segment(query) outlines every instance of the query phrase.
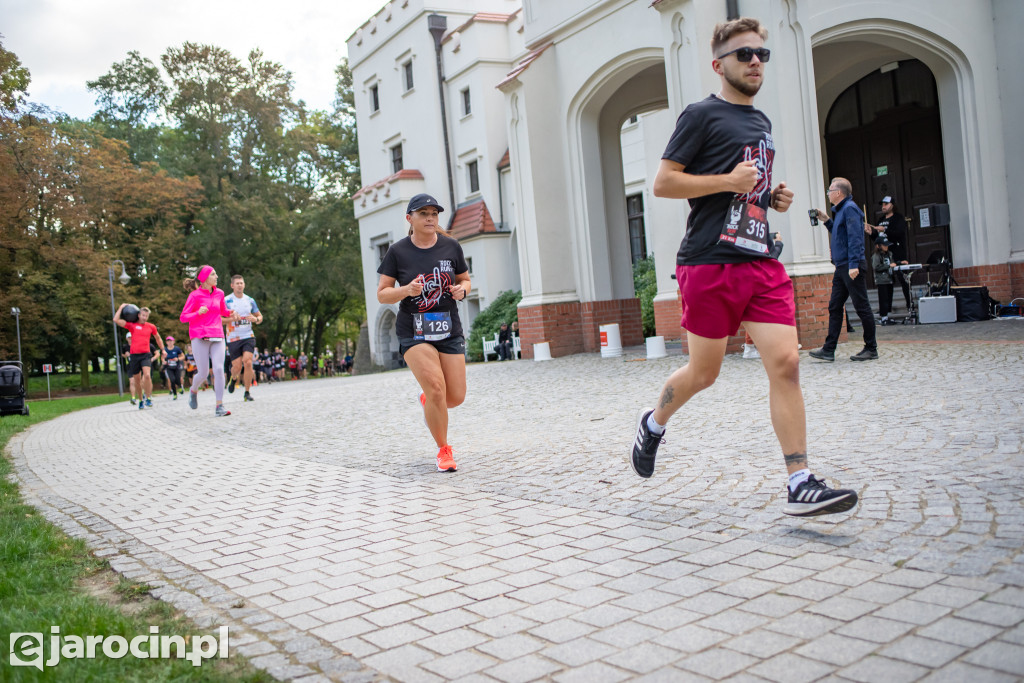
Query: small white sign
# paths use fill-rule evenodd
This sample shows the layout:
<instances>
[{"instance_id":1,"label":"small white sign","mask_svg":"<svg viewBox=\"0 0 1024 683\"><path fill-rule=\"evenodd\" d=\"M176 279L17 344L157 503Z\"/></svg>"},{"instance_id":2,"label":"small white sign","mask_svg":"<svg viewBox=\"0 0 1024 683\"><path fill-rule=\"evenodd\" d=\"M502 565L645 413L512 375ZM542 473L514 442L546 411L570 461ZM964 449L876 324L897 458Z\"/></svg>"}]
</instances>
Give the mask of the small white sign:
<instances>
[{"instance_id":1,"label":"small white sign","mask_svg":"<svg viewBox=\"0 0 1024 683\"><path fill-rule=\"evenodd\" d=\"M52 372L52 364L44 364L43 367L43 372L47 374L48 374Z\"/></svg>"},{"instance_id":2,"label":"small white sign","mask_svg":"<svg viewBox=\"0 0 1024 683\"><path fill-rule=\"evenodd\" d=\"M930 210L926 207L919 210L919 226L922 228L927 228L931 226L930 219Z\"/></svg>"}]
</instances>

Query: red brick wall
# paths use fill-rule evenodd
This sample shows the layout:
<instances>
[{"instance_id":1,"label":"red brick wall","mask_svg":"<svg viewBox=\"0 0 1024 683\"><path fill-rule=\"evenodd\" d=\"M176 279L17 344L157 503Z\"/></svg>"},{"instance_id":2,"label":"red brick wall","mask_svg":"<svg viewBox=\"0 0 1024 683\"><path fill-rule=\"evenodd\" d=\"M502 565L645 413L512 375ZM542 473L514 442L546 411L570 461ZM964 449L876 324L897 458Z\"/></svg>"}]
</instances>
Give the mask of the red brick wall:
<instances>
[{"instance_id":1,"label":"red brick wall","mask_svg":"<svg viewBox=\"0 0 1024 683\"><path fill-rule=\"evenodd\" d=\"M519 318L523 358L533 358L533 342L549 341L553 358L575 353L600 351L599 325L619 323L622 346L634 346L644 343L639 302L636 298L596 302L541 305L519 309ZM831 291L832 274L793 277L798 338L804 350L820 347L824 342L828 326L828 303ZM987 286L991 297L1006 304L1015 297L1024 297L1024 263L1008 263L995 265L955 268L952 273L960 286ZM686 341L679 324L682 312L678 292L676 300L655 302L656 333L668 340L682 340L683 353L687 352ZM727 353L741 352L744 335L742 327L737 335L729 339ZM840 343L847 340L845 325L840 337Z\"/></svg>"},{"instance_id":2,"label":"red brick wall","mask_svg":"<svg viewBox=\"0 0 1024 683\"><path fill-rule=\"evenodd\" d=\"M960 286L971 287L987 287L992 298L1002 303L1008 303L1014 296L1015 292L1020 292L1016 296L1024 296L1020 285L1024 284L1021 279L1024 274L1024 264L1006 264L978 266L953 269L953 278Z\"/></svg>"},{"instance_id":3,"label":"red brick wall","mask_svg":"<svg viewBox=\"0 0 1024 683\"><path fill-rule=\"evenodd\" d=\"M639 299L627 299L580 303L547 304L518 308L518 314L523 358L533 359L533 343L548 341L552 357L558 357L584 352L600 352L599 325L617 323L620 327L620 338L623 346L636 346L644 343Z\"/></svg>"},{"instance_id":4,"label":"red brick wall","mask_svg":"<svg viewBox=\"0 0 1024 683\"><path fill-rule=\"evenodd\" d=\"M831 290L831 274L793 277L798 337L804 349L820 347L824 341L828 325L828 306ZM679 325L681 314L680 296L678 294L675 302L655 302L655 314L657 334L673 340L682 339L683 353L687 352L686 340ZM727 353L741 352L745 335L742 327L737 335L730 338L727 347ZM1022 276L1024 278L1024 268L1021 268Z\"/></svg>"},{"instance_id":5,"label":"red brick wall","mask_svg":"<svg viewBox=\"0 0 1024 683\"><path fill-rule=\"evenodd\" d=\"M654 301L654 310L656 335L662 336L667 340L677 340L681 338L682 332L680 325L681 315L681 296L677 287L675 301Z\"/></svg>"},{"instance_id":6,"label":"red brick wall","mask_svg":"<svg viewBox=\"0 0 1024 683\"><path fill-rule=\"evenodd\" d=\"M828 305L831 292L832 274L827 274L792 277L796 310L796 322L799 342L805 350L820 347L823 343L828 331ZM844 326L840 341L846 335Z\"/></svg>"},{"instance_id":7,"label":"red brick wall","mask_svg":"<svg viewBox=\"0 0 1024 683\"><path fill-rule=\"evenodd\" d=\"M1011 277L1012 294L1014 298L1020 297L1024 297L1024 263L1011 263L1009 265Z\"/></svg>"}]
</instances>

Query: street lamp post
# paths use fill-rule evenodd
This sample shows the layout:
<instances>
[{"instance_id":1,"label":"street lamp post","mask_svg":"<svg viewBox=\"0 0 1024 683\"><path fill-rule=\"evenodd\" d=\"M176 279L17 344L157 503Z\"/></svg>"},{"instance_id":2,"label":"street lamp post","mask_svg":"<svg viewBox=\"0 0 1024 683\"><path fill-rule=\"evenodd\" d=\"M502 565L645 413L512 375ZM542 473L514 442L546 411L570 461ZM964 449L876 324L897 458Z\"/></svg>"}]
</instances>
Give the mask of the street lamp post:
<instances>
[{"instance_id":1,"label":"street lamp post","mask_svg":"<svg viewBox=\"0 0 1024 683\"><path fill-rule=\"evenodd\" d=\"M116 315L113 286L114 265L121 264L122 274L118 277L122 285L126 285L130 279L126 272L124 263L120 260L114 260L108 267L108 276L110 288L112 319ZM119 336L117 332L117 324L112 322L114 335L115 347L115 363L117 371L119 397L123 397L123 383L121 365L121 356L119 342Z\"/></svg>"},{"instance_id":2,"label":"street lamp post","mask_svg":"<svg viewBox=\"0 0 1024 683\"><path fill-rule=\"evenodd\" d=\"M20 339L20 308L16 307L11 307L11 314L16 318L16 330L18 354L18 361L22 368L22 372L24 372L24 366L22 362L22 353Z\"/></svg>"}]
</instances>

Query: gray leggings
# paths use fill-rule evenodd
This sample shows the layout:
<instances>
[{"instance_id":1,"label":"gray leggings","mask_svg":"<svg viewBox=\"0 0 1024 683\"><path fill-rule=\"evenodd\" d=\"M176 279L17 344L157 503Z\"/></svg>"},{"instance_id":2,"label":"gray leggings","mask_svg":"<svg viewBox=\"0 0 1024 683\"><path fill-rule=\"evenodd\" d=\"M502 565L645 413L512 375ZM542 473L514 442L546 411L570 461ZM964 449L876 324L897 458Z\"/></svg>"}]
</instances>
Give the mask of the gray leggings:
<instances>
[{"instance_id":1,"label":"gray leggings","mask_svg":"<svg viewBox=\"0 0 1024 683\"><path fill-rule=\"evenodd\" d=\"M193 353L197 369L195 378L190 389L194 394L208 378L211 360L213 364L215 398L218 404L222 402L225 384L224 371L224 363L226 346L224 340L211 341L199 338L191 339Z\"/></svg>"}]
</instances>

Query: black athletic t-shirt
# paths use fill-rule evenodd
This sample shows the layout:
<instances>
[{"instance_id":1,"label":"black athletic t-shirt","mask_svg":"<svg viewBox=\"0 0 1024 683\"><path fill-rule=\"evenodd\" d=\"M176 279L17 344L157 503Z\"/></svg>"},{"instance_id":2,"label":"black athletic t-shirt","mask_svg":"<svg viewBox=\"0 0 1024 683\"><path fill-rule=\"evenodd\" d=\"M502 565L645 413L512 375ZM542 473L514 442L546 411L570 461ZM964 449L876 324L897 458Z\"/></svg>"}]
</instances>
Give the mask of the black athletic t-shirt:
<instances>
[{"instance_id":1,"label":"black athletic t-shirt","mask_svg":"<svg viewBox=\"0 0 1024 683\"><path fill-rule=\"evenodd\" d=\"M729 244L718 244L731 202L736 199L767 209L770 201L773 162L775 151L768 116L752 106L732 104L713 94L703 100L687 106L677 120L676 127L662 158L684 165L686 173L697 175L729 174L741 161L754 160L759 173L758 183L750 193L742 194L723 192L689 199L691 209L685 234L677 254L677 265L740 263L771 257L742 252Z\"/></svg>"},{"instance_id":2,"label":"black athletic t-shirt","mask_svg":"<svg viewBox=\"0 0 1024 683\"><path fill-rule=\"evenodd\" d=\"M413 315L429 312L449 312L452 320L451 338L463 336L457 305L448 288L456 283L456 275L468 272L468 267L461 246L457 240L439 234L436 243L430 248L422 249L414 245L408 236L391 245L377 271L380 274L395 278L399 286L404 286L420 275L424 276L425 286L420 296L406 297L400 301L396 325L397 336L401 338L414 338Z\"/></svg>"}]
</instances>

